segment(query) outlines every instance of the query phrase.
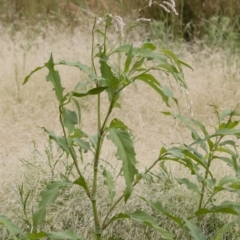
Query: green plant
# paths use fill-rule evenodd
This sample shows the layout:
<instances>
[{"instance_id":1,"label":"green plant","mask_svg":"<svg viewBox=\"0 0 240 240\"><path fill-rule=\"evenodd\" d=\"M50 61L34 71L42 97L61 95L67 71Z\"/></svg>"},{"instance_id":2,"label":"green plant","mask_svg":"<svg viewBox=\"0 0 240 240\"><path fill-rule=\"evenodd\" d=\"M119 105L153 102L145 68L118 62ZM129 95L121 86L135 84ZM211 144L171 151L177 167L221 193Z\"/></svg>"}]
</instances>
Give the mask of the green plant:
<instances>
[{"instance_id":1,"label":"green plant","mask_svg":"<svg viewBox=\"0 0 240 240\"><path fill-rule=\"evenodd\" d=\"M186 178L177 179L177 183L186 185L189 189L199 195L199 205L194 214L185 219L180 216L174 216L162 206L161 202L139 197L150 205L155 212L165 215L174 221L194 239L205 239L199 228L203 215L210 213L229 213L239 216L238 203L221 203L216 207L212 207L214 196L220 191L228 191L224 184L230 184L230 191L236 192L239 186L239 176L230 177L228 181L214 186L215 182L211 169L212 163L216 157L226 162L238 173L240 168L237 159L237 146L231 141L223 141L224 137L229 135L238 136L240 132L235 128L239 122L232 119L237 115L237 111L226 111L219 115L216 108L219 124L214 134L209 134L201 123L193 119L188 120L181 115L168 112L163 113L167 115L172 115L184 122L191 131L194 142L191 144L169 148L162 147L159 156L143 173L137 169L137 162L133 142L132 132L128 126L119 119L111 117L114 110L121 107L119 98L122 91L132 84L136 84L139 80L155 90L167 106L171 108L170 101L178 106L178 102L174 95L172 89L155 79L154 72L160 71L172 76L182 88L187 89L182 70L182 66L189 66L177 58L175 54L166 49L158 50L154 44L145 40L140 47L135 47L131 44L121 45L121 41L113 44L108 37L108 30L114 23L122 35L122 18L108 14L103 18L95 19L92 32L91 68L79 62L69 62L65 60L55 63L52 56L45 65L37 68L25 78L24 84L28 82L31 75L43 68L47 68L49 72L46 79L53 84L54 89L58 103L59 117L63 135L58 137L53 131L42 128L74 164L75 169L69 169L75 174L63 173L61 180L54 180L54 169L57 162L51 163L51 150L47 151L48 160L51 171L51 181L40 194L41 199L37 207L32 210L32 216L27 215L26 209L29 193L24 194L23 186L19 187L19 193L25 216L24 220L29 227L26 231L16 226L5 216L0 216L0 224L5 226L10 233L12 239L84 239L84 237L77 234L71 229L61 232L46 232L41 226L45 218L49 205L55 202L60 192L77 185L85 194L85 199L91 203L94 222L94 228L93 235L94 239L102 239L103 231L107 229L109 225L120 219L130 219L152 228L164 239L173 239L174 237L172 233L160 227L154 217L140 209L130 212L124 211L116 213L114 211L117 205L123 201L127 204L132 194L134 189L142 179L150 181L154 177L160 178L151 171L160 163L161 173L166 179L166 189L170 188L173 177L162 162L171 161L179 163L189 169L196 178L200 186ZM97 105L96 113L97 119L95 135L85 132L81 125L81 108L78 99L90 96L96 99ZM88 82L78 82L74 90L66 92L62 84L59 73L54 67L64 65L77 68L88 76ZM101 151L109 139L116 147L116 158L123 163L119 172L109 171L109 164L101 158ZM100 169L109 193L109 208L103 217L100 211L98 203L99 196L98 192ZM120 196L116 195L115 175L124 178L125 188ZM220 229L215 239L220 239L234 222L232 222ZM92 177L88 178L84 175L86 165L91 166ZM107 93L109 104L103 106L102 99ZM201 137L194 126L199 127L205 137ZM225 152L229 157L216 155L216 152ZM98 22L104 23L104 31L99 28ZM101 36L102 40L96 44L96 35ZM196 225L189 221L196 219ZM223 120L228 117L226 124ZM120 61L125 58L124 64ZM88 160L91 153L92 159ZM201 152L197 149L201 147Z\"/></svg>"}]
</instances>

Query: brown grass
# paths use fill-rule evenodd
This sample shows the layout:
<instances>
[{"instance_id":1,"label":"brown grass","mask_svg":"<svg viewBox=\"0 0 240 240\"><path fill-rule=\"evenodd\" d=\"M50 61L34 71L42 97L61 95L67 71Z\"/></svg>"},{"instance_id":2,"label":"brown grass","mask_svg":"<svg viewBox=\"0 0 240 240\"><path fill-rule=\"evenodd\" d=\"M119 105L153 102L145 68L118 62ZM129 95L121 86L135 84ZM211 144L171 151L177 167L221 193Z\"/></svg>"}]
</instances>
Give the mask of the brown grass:
<instances>
[{"instance_id":1,"label":"brown grass","mask_svg":"<svg viewBox=\"0 0 240 240\"><path fill-rule=\"evenodd\" d=\"M72 33L60 31L50 25L45 29L41 29L35 32L27 30L11 35L9 28L1 27L0 32L1 36L0 43L1 52L0 57L1 74L0 81L0 114L1 118L0 125L0 186L0 206L2 213L13 216L16 221L20 221L11 209L19 209L15 189L24 180L29 188L31 184L39 188L39 183L49 176L46 161L47 138L40 127L44 126L49 129L54 129L58 134L60 130L57 112L57 104L51 85L45 81L46 70L36 73L27 85L22 86L23 79L31 70L47 61L51 52L52 52L56 61L64 59L74 61L80 61L85 64L90 64L90 32L84 28L78 28ZM180 44L175 46L173 50L194 68L194 72L188 69L185 70L186 80L189 86L189 98L194 102L193 109L196 118L209 125L214 122L213 110L209 107L208 103L214 103L222 108L234 108L240 100L239 84L240 74L238 66L238 57L220 49L211 50L206 46ZM190 142L190 133L177 121L163 115L160 112L166 109L156 93L149 89L145 85L138 83L136 88L132 86L125 90L121 99L122 105L122 110L117 110L114 114L124 121L134 132L137 156L141 170L158 156L159 150L163 143L168 145L173 142ZM56 221L55 226L59 230L69 227L77 227L79 223L79 217L82 213L82 228L77 230L86 233L86 227L93 223L87 212L82 211L89 207L87 202L83 202L81 206L73 200L52 212L49 221ZM187 190L180 190L176 186L163 197L156 193L157 185L155 190L142 185L138 190L157 199L161 197L163 203L171 205L173 211L184 214L184 208L191 209L194 205L194 199L186 200ZM94 107L95 101L87 98L81 101L83 108L83 127L92 134L96 131L96 115ZM83 81L85 76L76 70L63 67L59 68L64 86L68 89L72 88L78 81ZM187 97L175 87L180 103L182 112L187 115ZM45 170L48 174L23 166L19 159L24 159L33 163ZM114 158L114 148L110 145L104 148L102 157L110 161ZM127 239L138 231L140 236L138 225L129 225L127 232L123 233L123 239ZM178 166L172 165L172 173L178 175L187 174ZM127 207L131 209L140 204L138 199L134 198ZM127 225L115 225L116 231L123 232ZM214 171L222 173L222 166L218 165ZM168 81L164 75L159 75L159 80ZM28 185L24 177L23 172L32 183ZM175 226L168 223L169 230ZM168 47L167 42L160 47ZM62 221L58 221L60 216L64 216ZM53 157L57 157L56 149ZM107 206L103 205L103 213ZM113 166L119 166L114 161ZM79 212L77 215L72 209ZM36 143L35 148L32 141Z\"/></svg>"}]
</instances>

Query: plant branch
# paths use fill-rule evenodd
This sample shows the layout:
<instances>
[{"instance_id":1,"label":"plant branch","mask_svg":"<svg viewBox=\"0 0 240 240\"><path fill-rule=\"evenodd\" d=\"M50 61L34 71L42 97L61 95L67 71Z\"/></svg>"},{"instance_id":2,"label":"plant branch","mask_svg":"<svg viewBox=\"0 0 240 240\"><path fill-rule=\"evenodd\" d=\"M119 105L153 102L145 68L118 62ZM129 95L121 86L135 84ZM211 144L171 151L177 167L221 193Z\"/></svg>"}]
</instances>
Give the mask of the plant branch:
<instances>
[{"instance_id":1,"label":"plant branch","mask_svg":"<svg viewBox=\"0 0 240 240\"><path fill-rule=\"evenodd\" d=\"M107 214L104 219L103 224L103 229L105 229L110 223L111 222L106 223L107 220L109 216L114 209L120 201L124 198L124 194L122 194L115 202L109 210ZM165 157L169 154L168 153L164 153L161 157L160 155L159 158L153 162L153 164L143 173L146 174L160 161ZM142 179L143 178L140 174L139 177L133 184L133 187L137 185Z\"/></svg>"}]
</instances>

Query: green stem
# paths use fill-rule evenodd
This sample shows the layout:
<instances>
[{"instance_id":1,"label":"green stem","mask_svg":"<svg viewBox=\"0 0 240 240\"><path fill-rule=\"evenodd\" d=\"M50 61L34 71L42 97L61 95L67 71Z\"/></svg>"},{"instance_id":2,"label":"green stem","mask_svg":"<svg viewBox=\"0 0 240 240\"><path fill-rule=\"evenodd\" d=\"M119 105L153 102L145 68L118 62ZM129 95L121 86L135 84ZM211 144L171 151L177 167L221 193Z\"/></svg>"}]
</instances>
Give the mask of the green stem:
<instances>
[{"instance_id":1,"label":"green stem","mask_svg":"<svg viewBox=\"0 0 240 240\"><path fill-rule=\"evenodd\" d=\"M94 163L93 167L94 167L92 191L91 194L91 198L93 213L94 217L95 229L95 233L96 239L100 240L101 239L102 231L101 225L100 223L96 198L97 193L98 181L98 167L100 156L101 149L104 137L105 131L105 127L109 117L112 111L113 107L113 101L114 103L113 99L109 107L109 109L102 126L99 125L99 119L98 120L98 138L96 150L94 159ZM100 95L99 93L98 109L98 113L99 113L100 113ZM100 117L100 115L98 114L98 118L101 118Z\"/></svg>"},{"instance_id":2,"label":"green stem","mask_svg":"<svg viewBox=\"0 0 240 240\"><path fill-rule=\"evenodd\" d=\"M60 121L64 136L64 138L68 147L69 151L70 154L73 160L74 164L79 176L83 178L84 178L78 166L78 163L75 155L72 150L72 149L69 144L67 140L67 136L64 126L62 117L63 107L61 104L59 107L59 113L60 113L59 117ZM90 191L88 187L86 185L86 189L85 190L88 197L90 198Z\"/></svg>"}]
</instances>

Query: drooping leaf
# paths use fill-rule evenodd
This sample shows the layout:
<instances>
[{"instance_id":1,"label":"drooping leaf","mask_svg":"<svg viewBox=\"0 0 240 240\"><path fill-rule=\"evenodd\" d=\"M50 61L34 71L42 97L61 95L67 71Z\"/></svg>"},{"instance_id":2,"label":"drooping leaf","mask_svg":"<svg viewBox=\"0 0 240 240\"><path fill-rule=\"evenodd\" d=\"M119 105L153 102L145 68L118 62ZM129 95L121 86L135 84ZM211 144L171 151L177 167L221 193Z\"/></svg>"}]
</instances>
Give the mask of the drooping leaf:
<instances>
[{"instance_id":1,"label":"drooping leaf","mask_svg":"<svg viewBox=\"0 0 240 240\"><path fill-rule=\"evenodd\" d=\"M169 98L166 94L165 96L165 94L161 88L161 86L159 82L150 74L142 74L136 78L146 83L154 89L155 91L159 93L162 99L168 107L169 106L170 106L168 102Z\"/></svg>"},{"instance_id":2,"label":"drooping leaf","mask_svg":"<svg viewBox=\"0 0 240 240\"><path fill-rule=\"evenodd\" d=\"M51 55L49 61L46 63L45 64L49 71L48 75L46 77L47 81L49 81L53 84L55 93L59 102L63 99L63 92L64 88L62 87L61 82L60 76L58 72L59 71L54 70L54 64L52 54Z\"/></svg>"},{"instance_id":3,"label":"drooping leaf","mask_svg":"<svg viewBox=\"0 0 240 240\"><path fill-rule=\"evenodd\" d=\"M152 208L152 209L165 215L169 218L176 222L179 226L182 226L184 222L183 221L180 217L178 217L174 216L165 209L164 208L160 202L158 200L157 202L147 201L148 203Z\"/></svg>"},{"instance_id":4,"label":"drooping leaf","mask_svg":"<svg viewBox=\"0 0 240 240\"><path fill-rule=\"evenodd\" d=\"M60 148L68 154L69 154L69 149L68 144L65 138L63 137L58 137L51 131L50 131L45 128L43 128L45 132L47 132L49 134L49 138L55 141Z\"/></svg>"},{"instance_id":5,"label":"drooping leaf","mask_svg":"<svg viewBox=\"0 0 240 240\"><path fill-rule=\"evenodd\" d=\"M71 92L73 96L79 98L84 97L90 95L95 95L99 94L105 90L109 88L107 87L99 87L91 89L89 91L85 92L77 92L75 91Z\"/></svg>"},{"instance_id":6,"label":"drooping leaf","mask_svg":"<svg viewBox=\"0 0 240 240\"><path fill-rule=\"evenodd\" d=\"M140 223L145 224L153 228L161 237L161 238L166 239L173 240L173 234L170 232L158 226L157 222L156 221L153 217L146 213L140 210L136 210L135 212L131 213L121 213L112 217L110 221L110 223L119 219L129 218L135 221Z\"/></svg>"},{"instance_id":7,"label":"drooping leaf","mask_svg":"<svg viewBox=\"0 0 240 240\"><path fill-rule=\"evenodd\" d=\"M93 71L86 65L82 64L79 62L71 62L63 60L61 61L60 62L55 64L56 65L64 65L76 67L80 70L88 74L89 75L93 74Z\"/></svg>"},{"instance_id":8,"label":"drooping leaf","mask_svg":"<svg viewBox=\"0 0 240 240\"><path fill-rule=\"evenodd\" d=\"M7 217L4 215L0 215L0 225L3 225L9 232L10 233L14 235L18 234L22 234L23 233L21 229L16 225Z\"/></svg>"},{"instance_id":9,"label":"drooping leaf","mask_svg":"<svg viewBox=\"0 0 240 240\"><path fill-rule=\"evenodd\" d=\"M45 190L41 191L40 195L41 197L38 208L33 214L33 225L34 231L35 233L37 229L37 225L42 222L45 217L46 213L46 208L47 206L55 201L59 193L58 192L60 188L72 186L72 183L68 181L56 181L56 182L49 184Z\"/></svg>"},{"instance_id":10,"label":"drooping leaf","mask_svg":"<svg viewBox=\"0 0 240 240\"><path fill-rule=\"evenodd\" d=\"M195 216L206 215L204 214L213 213L224 213L229 214L236 215L240 216L240 203L236 202L228 201L226 201L217 206L213 206L213 207L209 209L203 208L199 210L195 213Z\"/></svg>"},{"instance_id":11,"label":"drooping leaf","mask_svg":"<svg viewBox=\"0 0 240 240\"><path fill-rule=\"evenodd\" d=\"M27 83L30 77L36 72L40 70L46 66L44 65L45 66L38 67L32 71L31 72L28 76L26 76L24 80L23 85Z\"/></svg>"},{"instance_id":12,"label":"drooping leaf","mask_svg":"<svg viewBox=\"0 0 240 240\"><path fill-rule=\"evenodd\" d=\"M197 185L189 180L190 179L184 178L179 179L181 178L175 178L176 180L179 184L183 184L187 186L188 189L193 191L199 194L201 194L201 191Z\"/></svg>"},{"instance_id":13,"label":"drooping leaf","mask_svg":"<svg viewBox=\"0 0 240 240\"><path fill-rule=\"evenodd\" d=\"M71 229L70 229L68 230L67 230L63 232L58 232L44 233L46 234L48 238L53 239L57 239L61 240L65 239L72 240L82 240L86 239L82 237L77 234Z\"/></svg>"},{"instance_id":14,"label":"drooping leaf","mask_svg":"<svg viewBox=\"0 0 240 240\"><path fill-rule=\"evenodd\" d=\"M114 187L114 180L112 175L111 172L110 172L106 169L104 167L103 173L102 173L105 179L104 178L104 183L108 188L109 194L111 201L112 202L114 198L115 194Z\"/></svg>"},{"instance_id":15,"label":"drooping leaf","mask_svg":"<svg viewBox=\"0 0 240 240\"><path fill-rule=\"evenodd\" d=\"M138 172L135 166L137 162L135 157L136 155L135 150L134 152L133 142L129 133L125 131L114 128L109 128L108 131L109 133L107 137L109 139L114 143L117 148L117 152L116 155L118 159L122 161L123 165L122 169L123 171L124 176L126 185L126 188L124 194L125 202L127 201L131 194L133 190L133 188L132 184L134 180L134 177Z\"/></svg>"},{"instance_id":16,"label":"drooping leaf","mask_svg":"<svg viewBox=\"0 0 240 240\"><path fill-rule=\"evenodd\" d=\"M66 109L65 109L63 113L63 122L64 126L68 129L68 133L71 134L73 132L74 128L75 125L79 123L78 122L77 114L73 111Z\"/></svg>"},{"instance_id":17,"label":"drooping leaf","mask_svg":"<svg viewBox=\"0 0 240 240\"><path fill-rule=\"evenodd\" d=\"M186 224L186 226L188 229L193 240L207 240L207 239L203 234L199 228L194 224L187 220L185 220Z\"/></svg>"}]
</instances>

